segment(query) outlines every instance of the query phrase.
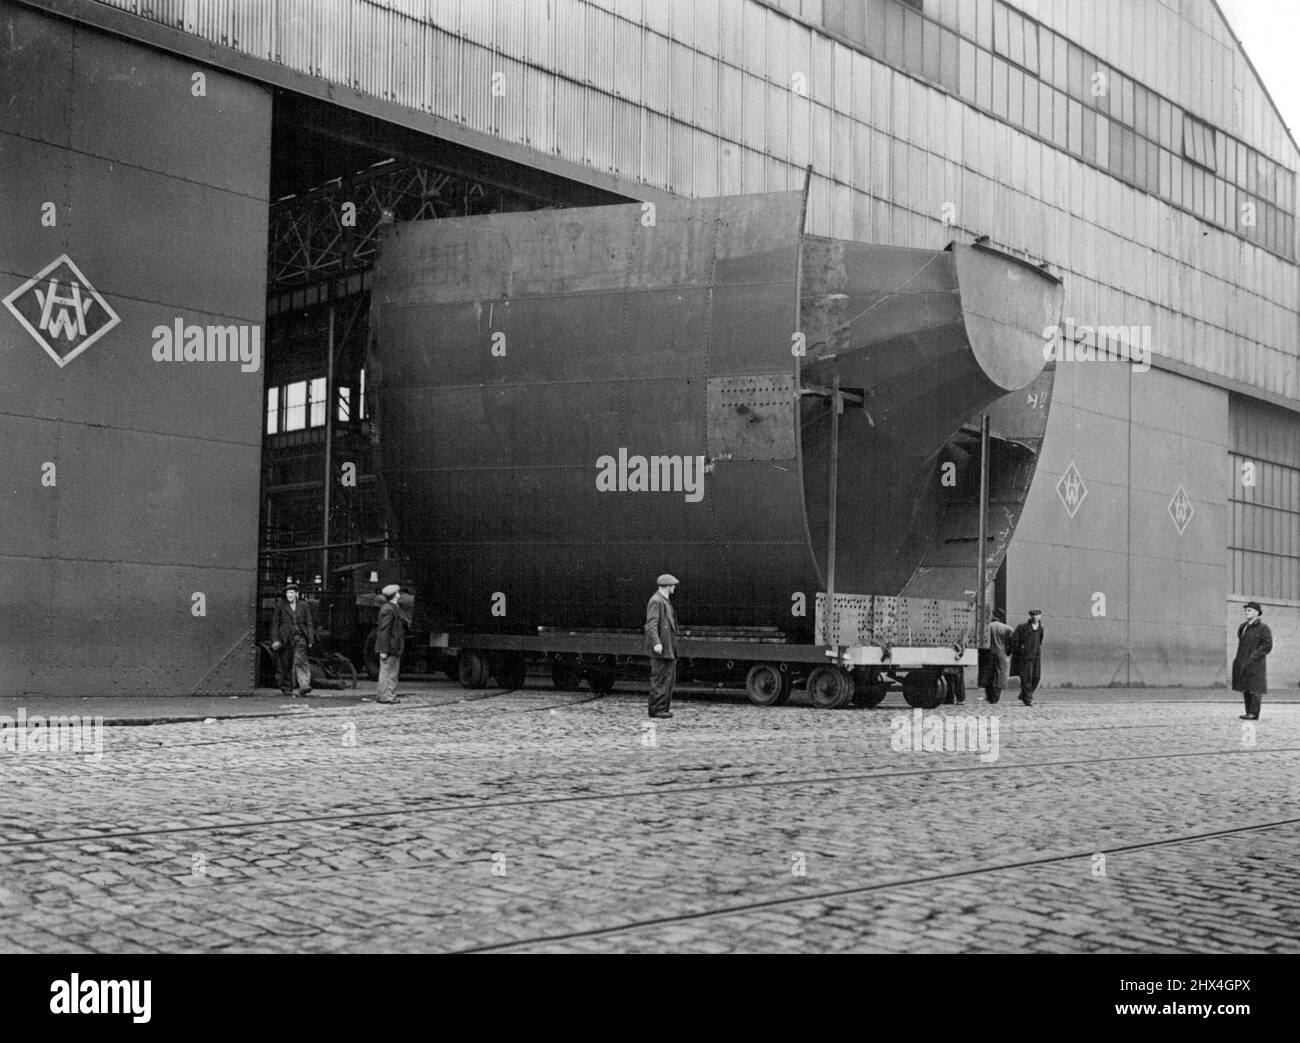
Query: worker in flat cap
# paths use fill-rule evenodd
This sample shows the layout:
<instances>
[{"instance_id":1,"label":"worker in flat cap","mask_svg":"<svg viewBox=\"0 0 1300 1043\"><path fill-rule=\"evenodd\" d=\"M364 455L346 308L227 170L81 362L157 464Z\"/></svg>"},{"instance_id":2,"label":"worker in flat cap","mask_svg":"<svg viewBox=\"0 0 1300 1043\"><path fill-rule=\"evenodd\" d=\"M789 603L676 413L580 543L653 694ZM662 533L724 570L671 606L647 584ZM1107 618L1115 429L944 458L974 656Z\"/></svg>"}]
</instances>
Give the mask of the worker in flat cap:
<instances>
[{"instance_id":1,"label":"worker in flat cap","mask_svg":"<svg viewBox=\"0 0 1300 1043\"><path fill-rule=\"evenodd\" d=\"M284 696L307 695L311 694L308 653L310 646L315 643L316 634L312 612L309 604L299 598L299 584L289 580L285 585L283 598L277 603L272 622L272 651L276 653L278 682Z\"/></svg>"},{"instance_id":2,"label":"worker in flat cap","mask_svg":"<svg viewBox=\"0 0 1300 1043\"><path fill-rule=\"evenodd\" d=\"M1018 625L1013 634L1011 673L1020 676L1020 701L1026 706L1032 706L1032 699L1041 679L1041 651L1044 638L1044 629L1041 621L1042 613L1040 609L1030 609L1027 621Z\"/></svg>"},{"instance_id":3,"label":"worker in flat cap","mask_svg":"<svg viewBox=\"0 0 1300 1043\"><path fill-rule=\"evenodd\" d=\"M1272 651L1273 643L1270 629L1262 620L1262 608L1259 602L1251 600L1243 606L1245 621L1237 628L1238 648L1232 664L1232 690L1242 692L1246 711L1239 719L1253 721L1259 719L1263 694L1267 693L1266 657Z\"/></svg>"},{"instance_id":4,"label":"worker in flat cap","mask_svg":"<svg viewBox=\"0 0 1300 1043\"><path fill-rule=\"evenodd\" d=\"M650 657L651 671L649 698L649 717L654 718L672 718L671 701L675 680L678 625L670 599L679 581L673 575L666 573L659 576L657 582L658 588L647 604L645 626L646 650Z\"/></svg>"},{"instance_id":5,"label":"worker in flat cap","mask_svg":"<svg viewBox=\"0 0 1300 1043\"><path fill-rule=\"evenodd\" d=\"M380 661L377 695L377 702L389 705L401 702L396 692L400 668L401 656L404 650L406 621L398 606L402 587L394 582L385 586L381 591L384 601L379 614L376 647Z\"/></svg>"}]
</instances>

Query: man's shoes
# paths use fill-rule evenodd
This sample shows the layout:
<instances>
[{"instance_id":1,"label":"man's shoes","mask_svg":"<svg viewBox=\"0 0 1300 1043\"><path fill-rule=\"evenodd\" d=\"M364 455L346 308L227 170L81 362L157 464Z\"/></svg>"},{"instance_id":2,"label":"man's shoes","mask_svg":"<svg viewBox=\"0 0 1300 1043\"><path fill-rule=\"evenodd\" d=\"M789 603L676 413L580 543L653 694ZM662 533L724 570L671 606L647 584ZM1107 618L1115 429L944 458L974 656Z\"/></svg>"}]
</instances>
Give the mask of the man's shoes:
<instances>
[{"instance_id":1,"label":"man's shoes","mask_svg":"<svg viewBox=\"0 0 1300 1043\"><path fill-rule=\"evenodd\" d=\"M649 716L652 718L664 719L673 717L673 714L670 712L664 712L660 713L651 713Z\"/></svg>"},{"instance_id":2,"label":"man's shoes","mask_svg":"<svg viewBox=\"0 0 1300 1043\"><path fill-rule=\"evenodd\" d=\"M383 705L392 705L397 704L401 702L401 697L395 697L390 700L377 700L378 704Z\"/></svg>"},{"instance_id":3,"label":"man's shoes","mask_svg":"<svg viewBox=\"0 0 1300 1043\"><path fill-rule=\"evenodd\" d=\"M1027 707L1032 707L1033 703L1032 698L1028 698L1020 697L1020 701Z\"/></svg>"},{"instance_id":4,"label":"man's shoes","mask_svg":"<svg viewBox=\"0 0 1300 1043\"><path fill-rule=\"evenodd\" d=\"M1250 721L1259 720L1258 716L1246 714L1244 714L1239 717L1239 719L1244 720Z\"/></svg>"},{"instance_id":5,"label":"man's shoes","mask_svg":"<svg viewBox=\"0 0 1300 1043\"><path fill-rule=\"evenodd\" d=\"M312 690L310 687L303 687L298 694L304 697L311 695Z\"/></svg>"}]
</instances>

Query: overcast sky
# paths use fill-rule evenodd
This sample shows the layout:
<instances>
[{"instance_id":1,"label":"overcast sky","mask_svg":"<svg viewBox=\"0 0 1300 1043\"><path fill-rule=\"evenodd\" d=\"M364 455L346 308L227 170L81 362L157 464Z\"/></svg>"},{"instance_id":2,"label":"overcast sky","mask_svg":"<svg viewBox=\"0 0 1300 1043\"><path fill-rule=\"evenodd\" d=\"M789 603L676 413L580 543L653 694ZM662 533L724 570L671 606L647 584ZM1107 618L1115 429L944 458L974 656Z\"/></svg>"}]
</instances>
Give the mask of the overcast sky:
<instances>
[{"instance_id":1,"label":"overcast sky","mask_svg":"<svg viewBox=\"0 0 1300 1043\"><path fill-rule=\"evenodd\" d=\"M1219 0L1219 4L1281 113L1294 138L1300 138L1300 61L1297 54L1297 45L1300 41L1300 2L1296 0Z\"/></svg>"}]
</instances>

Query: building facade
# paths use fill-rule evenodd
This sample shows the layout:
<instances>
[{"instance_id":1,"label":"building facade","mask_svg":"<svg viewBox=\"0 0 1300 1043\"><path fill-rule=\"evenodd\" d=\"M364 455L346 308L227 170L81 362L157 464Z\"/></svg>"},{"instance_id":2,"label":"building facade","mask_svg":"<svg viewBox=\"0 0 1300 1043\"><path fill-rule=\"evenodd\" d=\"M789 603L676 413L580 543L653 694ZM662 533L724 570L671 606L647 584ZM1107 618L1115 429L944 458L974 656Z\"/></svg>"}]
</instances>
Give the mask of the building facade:
<instances>
[{"instance_id":1,"label":"building facade","mask_svg":"<svg viewBox=\"0 0 1300 1043\"><path fill-rule=\"evenodd\" d=\"M0 356L17 379L0 391L7 446L4 531L19 534L0 550L7 637L0 687L40 691L52 677L82 691L111 663L149 691L195 691L246 686L259 598L256 542L275 527L265 459L289 409L347 425L361 422L360 355L337 377L329 353L350 343L337 315L366 290L365 257L277 282L276 207L283 191L305 201L312 172L352 192L356 167L392 156L458 178L460 204L439 214L474 212L473 188L497 209L799 189L810 167L809 232L927 249L980 236L1051 267L1067 288L1063 327L1044 338L1057 372L1040 469L998 589L1012 619L1034 606L1047 614L1046 684L1224 685L1241 601L1259 599L1279 643L1270 670L1275 687L1300 684L1300 287L1295 220L1297 146L1213 0L340 0L33 0L2 5L5 94L25 101L0 113L2 183L19 186L0 238L0 298L11 294L66 254L123 321L62 366L10 312L0 312ZM264 371L154 362L151 333L159 323L280 323L315 348L268 350ZM53 489L30 479L83 438L104 456L76 453L93 478L61 471ZM428 215L429 186L414 194L370 195L388 220ZM286 463L282 484L306 491L302 525L312 527L314 457L300 476ZM159 633L183 652L164 678L143 648ZM329 329L291 320L331 301ZM118 510L121 524L80 526L75 519ZM57 228L40 225L42 204L62 201ZM121 477L112 460L156 460ZM65 661L67 633L78 636L77 671ZM213 589L203 617L194 614L201 581ZM335 136L306 142L313 118ZM198 539L177 531L180 518L194 518Z\"/></svg>"}]
</instances>

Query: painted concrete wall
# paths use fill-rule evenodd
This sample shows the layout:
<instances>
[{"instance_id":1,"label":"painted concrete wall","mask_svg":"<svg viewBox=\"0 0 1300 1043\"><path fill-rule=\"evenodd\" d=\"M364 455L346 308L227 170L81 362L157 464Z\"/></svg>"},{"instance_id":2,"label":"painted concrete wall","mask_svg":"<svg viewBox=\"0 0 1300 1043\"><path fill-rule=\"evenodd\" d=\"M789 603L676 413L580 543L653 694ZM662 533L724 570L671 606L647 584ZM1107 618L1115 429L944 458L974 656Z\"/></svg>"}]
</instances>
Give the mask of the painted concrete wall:
<instances>
[{"instance_id":1,"label":"painted concrete wall","mask_svg":"<svg viewBox=\"0 0 1300 1043\"><path fill-rule=\"evenodd\" d=\"M239 362L155 362L153 329L174 324L259 325L263 322L270 124L270 92L207 68L204 97L195 97L191 64L11 4L0 7L0 149L0 298L8 298L62 256L71 259L84 283L64 264L12 300L13 305L55 350L49 354L9 307L0 307L0 534L0 694L163 694L249 690L252 682L262 371L245 372ZM67 354L87 339L43 310L54 278L57 297L101 295L82 315L88 337L114 313L120 320L73 358ZM195 594L203 594L205 615L196 615Z\"/></svg>"}]
</instances>

